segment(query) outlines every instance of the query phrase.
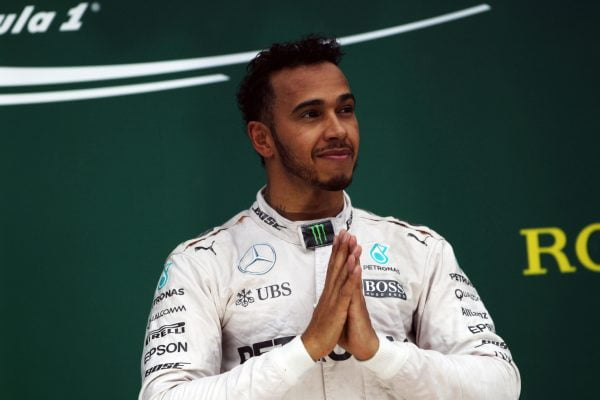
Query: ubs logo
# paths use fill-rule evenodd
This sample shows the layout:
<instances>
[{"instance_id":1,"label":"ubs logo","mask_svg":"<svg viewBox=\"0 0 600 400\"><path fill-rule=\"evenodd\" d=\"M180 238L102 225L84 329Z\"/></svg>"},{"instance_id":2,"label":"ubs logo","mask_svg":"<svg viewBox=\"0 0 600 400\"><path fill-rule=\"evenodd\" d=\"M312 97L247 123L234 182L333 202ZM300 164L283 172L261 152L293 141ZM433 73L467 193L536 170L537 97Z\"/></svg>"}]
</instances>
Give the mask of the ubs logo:
<instances>
[{"instance_id":1,"label":"ubs logo","mask_svg":"<svg viewBox=\"0 0 600 400\"><path fill-rule=\"evenodd\" d=\"M263 301L276 298L283 296L284 297L290 296L292 292L289 282L284 282L280 284L274 284L263 287L256 289L256 294L259 301ZM246 307L250 304L255 302L252 289L243 289L237 293L237 297L235 305Z\"/></svg>"},{"instance_id":2,"label":"ubs logo","mask_svg":"<svg viewBox=\"0 0 600 400\"><path fill-rule=\"evenodd\" d=\"M238 270L243 273L254 275L262 275L268 273L273 267L276 261L276 253L272 246L268 244L253 244L246 252L240 260L238 266Z\"/></svg>"}]
</instances>

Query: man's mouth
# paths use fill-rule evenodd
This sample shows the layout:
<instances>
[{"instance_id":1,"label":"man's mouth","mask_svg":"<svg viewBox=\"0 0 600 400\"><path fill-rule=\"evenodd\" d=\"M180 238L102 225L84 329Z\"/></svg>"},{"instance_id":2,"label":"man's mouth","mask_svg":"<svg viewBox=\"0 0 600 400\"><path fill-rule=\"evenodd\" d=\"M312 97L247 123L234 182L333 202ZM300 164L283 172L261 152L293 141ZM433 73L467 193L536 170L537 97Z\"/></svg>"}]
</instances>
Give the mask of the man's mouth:
<instances>
[{"instance_id":1,"label":"man's mouth","mask_svg":"<svg viewBox=\"0 0 600 400\"><path fill-rule=\"evenodd\" d=\"M352 150L348 148L332 148L334 149L329 149L321 151L322 152L317 153L316 157L331 160L344 160L352 158L353 154Z\"/></svg>"}]
</instances>

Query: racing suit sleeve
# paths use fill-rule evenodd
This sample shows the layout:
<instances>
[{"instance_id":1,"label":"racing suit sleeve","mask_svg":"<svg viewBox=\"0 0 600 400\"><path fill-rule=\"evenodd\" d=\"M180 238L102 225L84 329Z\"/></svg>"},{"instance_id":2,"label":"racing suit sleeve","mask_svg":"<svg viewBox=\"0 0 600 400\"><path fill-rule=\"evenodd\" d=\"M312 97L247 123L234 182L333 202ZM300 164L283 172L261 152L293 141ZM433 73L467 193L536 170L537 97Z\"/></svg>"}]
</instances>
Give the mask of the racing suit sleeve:
<instances>
[{"instance_id":1,"label":"racing suit sleeve","mask_svg":"<svg viewBox=\"0 0 600 400\"><path fill-rule=\"evenodd\" d=\"M429 255L427 271L413 324L416 334L416 344L405 342L391 342L380 335L380 348L372 358L360 363L372 372L401 399L518 399L520 392L520 374L503 339L496 334L493 322L475 289L457 263L451 246L443 240L438 240Z\"/></svg>"},{"instance_id":2,"label":"racing suit sleeve","mask_svg":"<svg viewBox=\"0 0 600 400\"><path fill-rule=\"evenodd\" d=\"M167 261L154 297L145 339L141 363L142 385L138 400L211 399L280 399L315 363L306 352L299 336L283 346L256 357L226 372L221 373L221 324L223 312L220 296L221 289L214 269L206 268L184 253L173 253Z\"/></svg>"}]
</instances>

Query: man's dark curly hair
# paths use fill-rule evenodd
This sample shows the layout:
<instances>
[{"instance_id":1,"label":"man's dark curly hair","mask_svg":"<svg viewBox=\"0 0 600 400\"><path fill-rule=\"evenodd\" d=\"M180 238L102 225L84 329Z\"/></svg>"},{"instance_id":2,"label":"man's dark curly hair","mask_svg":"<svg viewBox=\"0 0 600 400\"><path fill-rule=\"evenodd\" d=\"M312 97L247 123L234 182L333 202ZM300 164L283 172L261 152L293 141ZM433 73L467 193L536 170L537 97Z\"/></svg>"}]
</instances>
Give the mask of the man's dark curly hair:
<instances>
[{"instance_id":1,"label":"man's dark curly hair","mask_svg":"<svg viewBox=\"0 0 600 400\"><path fill-rule=\"evenodd\" d=\"M238 106L246 124L251 121L260 121L268 125L272 124L271 115L271 106L274 94L270 81L271 74L282 69L328 62L339 65L343 53L339 44L335 38L315 35L310 35L297 41L273 44L269 49L261 51L247 66L247 73L240 85L237 95Z\"/></svg>"}]
</instances>

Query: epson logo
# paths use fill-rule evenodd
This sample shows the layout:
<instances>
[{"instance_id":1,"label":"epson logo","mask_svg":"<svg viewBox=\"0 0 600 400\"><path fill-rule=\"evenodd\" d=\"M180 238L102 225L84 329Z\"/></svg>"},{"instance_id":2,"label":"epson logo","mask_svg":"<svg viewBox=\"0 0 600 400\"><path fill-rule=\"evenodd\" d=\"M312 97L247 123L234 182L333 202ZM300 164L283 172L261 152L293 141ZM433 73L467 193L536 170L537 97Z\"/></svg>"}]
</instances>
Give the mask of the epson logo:
<instances>
[{"instance_id":1,"label":"epson logo","mask_svg":"<svg viewBox=\"0 0 600 400\"><path fill-rule=\"evenodd\" d=\"M178 295L184 295L184 291L183 287L178 289L174 289L168 290L163 293L162 293L156 297L153 301L153 306L154 306L163 300L170 297Z\"/></svg>"},{"instance_id":2,"label":"epson logo","mask_svg":"<svg viewBox=\"0 0 600 400\"><path fill-rule=\"evenodd\" d=\"M468 326L469 331L473 334L481 333L485 331L485 330L489 330L491 332L495 332L495 327L491 324L486 324L488 323L484 324L479 324L471 326Z\"/></svg>"},{"instance_id":3,"label":"epson logo","mask_svg":"<svg viewBox=\"0 0 600 400\"><path fill-rule=\"evenodd\" d=\"M407 299L406 293L400 283L396 281L392 280L379 280L363 279L363 287L365 296L382 298L386 298L390 297L399 298L405 300Z\"/></svg>"},{"instance_id":4,"label":"epson logo","mask_svg":"<svg viewBox=\"0 0 600 400\"><path fill-rule=\"evenodd\" d=\"M187 352L188 347L187 343L178 342L176 343L171 343L164 345L160 345L152 348L145 354L144 359L144 365L151 359L153 355L160 356L168 353L172 353Z\"/></svg>"},{"instance_id":5,"label":"epson logo","mask_svg":"<svg viewBox=\"0 0 600 400\"><path fill-rule=\"evenodd\" d=\"M183 369L184 365L191 364L188 362L176 362L174 363L170 363L158 364L145 371L145 377L149 376L150 374L159 370L170 369Z\"/></svg>"},{"instance_id":6,"label":"epson logo","mask_svg":"<svg viewBox=\"0 0 600 400\"><path fill-rule=\"evenodd\" d=\"M26 5L20 13L4 13L0 14L0 36L10 32L11 35L15 35L25 31L34 34L47 32L57 15L57 11L36 11L34 5ZM61 32L78 31L82 25L82 19L88 7L88 2L83 2L66 11L66 17L60 25L58 30ZM100 11L100 5L97 3L92 3L90 9L95 12Z\"/></svg>"},{"instance_id":7,"label":"epson logo","mask_svg":"<svg viewBox=\"0 0 600 400\"><path fill-rule=\"evenodd\" d=\"M181 334L185 332L185 322L180 322L173 324L165 325L155 330L149 332L145 340L145 344L148 345L151 340L163 337L169 334Z\"/></svg>"}]
</instances>

